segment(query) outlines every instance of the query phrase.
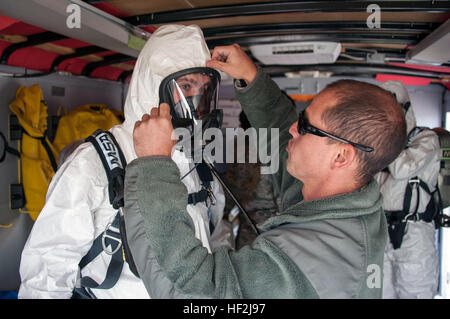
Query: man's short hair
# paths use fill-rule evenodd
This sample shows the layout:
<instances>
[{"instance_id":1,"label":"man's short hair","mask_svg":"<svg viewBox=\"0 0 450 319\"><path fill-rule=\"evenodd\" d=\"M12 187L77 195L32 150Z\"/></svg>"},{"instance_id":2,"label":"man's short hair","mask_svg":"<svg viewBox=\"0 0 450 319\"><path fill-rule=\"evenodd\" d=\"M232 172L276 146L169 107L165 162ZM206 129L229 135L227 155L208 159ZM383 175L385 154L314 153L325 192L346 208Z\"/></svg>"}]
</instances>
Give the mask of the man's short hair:
<instances>
[{"instance_id":1,"label":"man's short hair","mask_svg":"<svg viewBox=\"0 0 450 319\"><path fill-rule=\"evenodd\" d=\"M322 120L327 126L327 130L331 133L351 141L374 148L373 152L366 152L356 149L359 166L356 178L364 186L374 175L389 165L401 152L405 147L407 138L405 117L400 105L391 93L375 85L353 80L339 80L328 85L325 90L333 90L334 95L337 99L336 105L327 109L322 115ZM330 143L336 142L330 139Z\"/></svg>"}]
</instances>

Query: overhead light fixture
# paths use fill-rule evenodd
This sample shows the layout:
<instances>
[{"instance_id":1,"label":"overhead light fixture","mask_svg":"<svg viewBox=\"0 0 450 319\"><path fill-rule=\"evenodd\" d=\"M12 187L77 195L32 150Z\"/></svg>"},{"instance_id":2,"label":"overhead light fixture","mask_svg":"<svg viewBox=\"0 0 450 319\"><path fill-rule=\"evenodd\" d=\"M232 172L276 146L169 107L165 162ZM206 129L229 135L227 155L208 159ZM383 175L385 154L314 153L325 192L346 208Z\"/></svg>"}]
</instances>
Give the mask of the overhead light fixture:
<instances>
[{"instance_id":1,"label":"overhead light fixture","mask_svg":"<svg viewBox=\"0 0 450 319\"><path fill-rule=\"evenodd\" d=\"M255 58L267 65L300 65L321 64L334 63L341 52L341 44L334 42L293 42L291 43L279 43L273 44L251 45L249 48Z\"/></svg>"}]
</instances>

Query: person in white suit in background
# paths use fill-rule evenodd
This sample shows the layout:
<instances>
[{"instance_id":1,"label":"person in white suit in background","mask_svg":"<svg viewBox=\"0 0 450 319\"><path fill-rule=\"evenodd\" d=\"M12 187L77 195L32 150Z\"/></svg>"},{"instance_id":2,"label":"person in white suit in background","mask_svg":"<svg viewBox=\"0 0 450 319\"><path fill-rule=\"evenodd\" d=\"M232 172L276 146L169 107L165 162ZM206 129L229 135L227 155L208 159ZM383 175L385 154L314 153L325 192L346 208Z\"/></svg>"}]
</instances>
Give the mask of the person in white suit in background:
<instances>
[{"instance_id":1,"label":"person in white suit in background","mask_svg":"<svg viewBox=\"0 0 450 319\"><path fill-rule=\"evenodd\" d=\"M404 109L409 137L408 145L396 159L388 166L387 171L382 171L376 175L384 201L383 206L387 216L390 235L384 257L384 268L383 299L396 299L433 298L437 293L439 277L439 257L436 245L436 230L433 221L424 221L423 217L432 196L427 191L433 192L436 186L440 167L440 148L438 136L432 130L426 129L410 134L416 126L416 120L406 88L398 81L389 81L382 84L381 87L393 93ZM410 205L404 209L404 200L408 183L411 187L411 199L405 201L405 205ZM422 185L426 185L429 191L425 189ZM392 224L392 220L397 222Z\"/></svg>"}]
</instances>

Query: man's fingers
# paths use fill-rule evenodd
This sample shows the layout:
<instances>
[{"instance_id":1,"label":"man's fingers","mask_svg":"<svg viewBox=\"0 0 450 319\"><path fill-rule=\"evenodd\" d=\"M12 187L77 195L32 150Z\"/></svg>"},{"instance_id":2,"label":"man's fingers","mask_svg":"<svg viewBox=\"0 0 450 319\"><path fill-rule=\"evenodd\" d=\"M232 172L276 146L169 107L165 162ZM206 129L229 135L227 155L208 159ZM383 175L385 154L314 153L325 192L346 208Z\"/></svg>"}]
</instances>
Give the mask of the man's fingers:
<instances>
[{"instance_id":1,"label":"man's fingers","mask_svg":"<svg viewBox=\"0 0 450 319\"><path fill-rule=\"evenodd\" d=\"M151 117L153 118L158 116L158 107L155 107L151 109L150 113L150 117Z\"/></svg>"},{"instance_id":2,"label":"man's fingers","mask_svg":"<svg viewBox=\"0 0 450 319\"><path fill-rule=\"evenodd\" d=\"M222 62L226 62L230 56L238 50L241 48L238 44L232 44L234 45L222 46L218 46L214 48L212 55L212 60L220 61Z\"/></svg>"},{"instance_id":3,"label":"man's fingers","mask_svg":"<svg viewBox=\"0 0 450 319\"><path fill-rule=\"evenodd\" d=\"M257 68L254 63L241 47L237 43L232 45L215 47L212 55L212 59L206 63L207 66L221 71L226 73L230 76L236 79L244 79L248 83L252 82L257 73Z\"/></svg>"},{"instance_id":4,"label":"man's fingers","mask_svg":"<svg viewBox=\"0 0 450 319\"><path fill-rule=\"evenodd\" d=\"M142 117L142 121L136 121L133 133L133 140L135 152L138 157L149 156L171 156L173 145L177 142L172 140L172 134L173 128L170 119L170 108L168 104L163 103L158 107L152 108L149 114L144 114Z\"/></svg>"},{"instance_id":5,"label":"man's fingers","mask_svg":"<svg viewBox=\"0 0 450 319\"><path fill-rule=\"evenodd\" d=\"M223 61L223 57L227 58L229 54L228 51L229 51L228 46L218 46L214 48L211 58L213 60Z\"/></svg>"},{"instance_id":6,"label":"man's fingers","mask_svg":"<svg viewBox=\"0 0 450 319\"><path fill-rule=\"evenodd\" d=\"M224 71L224 68L226 68L226 63L215 60L210 60L206 62L206 65L207 67L217 69L221 71Z\"/></svg>"},{"instance_id":7,"label":"man's fingers","mask_svg":"<svg viewBox=\"0 0 450 319\"><path fill-rule=\"evenodd\" d=\"M206 62L206 66L210 68L213 68L226 73L230 75L231 76L233 76L232 72L233 68L233 65L230 65L230 63L217 61L215 60L210 60Z\"/></svg>"},{"instance_id":8,"label":"man's fingers","mask_svg":"<svg viewBox=\"0 0 450 319\"><path fill-rule=\"evenodd\" d=\"M169 104L165 103L161 103L159 107L159 116L164 117L170 117L170 108Z\"/></svg>"}]
</instances>

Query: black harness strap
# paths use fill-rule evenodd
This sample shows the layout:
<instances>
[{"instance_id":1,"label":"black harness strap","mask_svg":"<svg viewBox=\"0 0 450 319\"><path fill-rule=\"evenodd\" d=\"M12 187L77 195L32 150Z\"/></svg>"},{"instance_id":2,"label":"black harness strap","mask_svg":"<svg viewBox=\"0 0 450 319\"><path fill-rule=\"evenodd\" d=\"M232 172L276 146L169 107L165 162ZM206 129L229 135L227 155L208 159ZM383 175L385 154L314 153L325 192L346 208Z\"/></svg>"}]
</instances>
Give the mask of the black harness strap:
<instances>
[{"instance_id":1,"label":"black harness strap","mask_svg":"<svg viewBox=\"0 0 450 319\"><path fill-rule=\"evenodd\" d=\"M198 192L188 194L188 204L196 205L196 204L200 202L204 202L208 199L209 193L206 189L203 189Z\"/></svg>"},{"instance_id":2,"label":"black harness strap","mask_svg":"<svg viewBox=\"0 0 450 319\"><path fill-rule=\"evenodd\" d=\"M139 276L127 243L123 214L121 210L124 204L124 181L126 162L125 158L115 138L110 132L98 130L85 140L91 142L96 150L103 164L108 180L108 188L110 204L118 210L111 224L106 227L105 231L96 238L87 254L82 259L79 264L80 272L80 277L83 268L104 252L111 255L111 260L108 266L105 278L102 283L98 283L90 277L81 277L78 284L81 288L75 288L74 295L83 297L90 296L95 298L89 288L102 289L111 289L117 282L121 274L125 260L129 265L130 270L138 277Z\"/></svg>"},{"instance_id":3,"label":"black harness strap","mask_svg":"<svg viewBox=\"0 0 450 319\"><path fill-rule=\"evenodd\" d=\"M188 194L188 204L195 205L200 202L205 202L207 207L207 200L213 196L211 189L211 183L213 180L213 176L210 170L207 165L203 162L202 162L196 166L196 170L198 174L202 184L202 189L196 193L192 193ZM214 225L212 222L210 215L209 208L208 209L208 213L210 233L212 234L214 230Z\"/></svg>"},{"instance_id":4,"label":"black harness strap","mask_svg":"<svg viewBox=\"0 0 450 319\"><path fill-rule=\"evenodd\" d=\"M3 150L0 157L0 163L4 161L6 156L6 153L9 153L20 158L20 154L19 151L9 146L7 141L3 133L1 132L0 131L0 136L3 141L3 146L4 144Z\"/></svg>"},{"instance_id":5,"label":"black harness strap","mask_svg":"<svg viewBox=\"0 0 450 319\"><path fill-rule=\"evenodd\" d=\"M48 143L47 143L45 135L42 137L38 139L40 139L43 146L47 153L52 166L55 172L56 172L57 168L57 163L55 158L52 152Z\"/></svg>"},{"instance_id":6,"label":"black harness strap","mask_svg":"<svg viewBox=\"0 0 450 319\"><path fill-rule=\"evenodd\" d=\"M407 221L412 219L417 220L422 218L426 215L417 213L420 201L420 192L419 187L425 190L428 194L432 195L428 185L416 176L409 180L406 187L403 203L403 209L400 211L386 211L385 213L388 224L388 233L394 249L397 249L401 247L402 242L406 229ZM429 128L423 127L415 127L409 132L405 149L411 146L411 144L414 139L419 133ZM416 206L413 212L410 214L410 207L412 199L413 189L417 189L417 197Z\"/></svg>"},{"instance_id":7,"label":"black harness strap","mask_svg":"<svg viewBox=\"0 0 450 319\"><path fill-rule=\"evenodd\" d=\"M196 169L201 180L204 186L209 187L211 182L213 181L213 177L211 172L207 166L204 162L203 162L198 165L197 165Z\"/></svg>"},{"instance_id":8,"label":"black harness strap","mask_svg":"<svg viewBox=\"0 0 450 319\"><path fill-rule=\"evenodd\" d=\"M429 130L430 129L426 127L422 127L416 126L418 127L414 127L408 134L407 139L406 148L410 147L412 142L417 135L421 132L425 130Z\"/></svg>"},{"instance_id":9,"label":"black harness strap","mask_svg":"<svg viewBox=\"0 0 450 319\"><path fill-rule=\"evenodd\" d=\"M44 148L45 149L52 166L53 169L56 173L57 167L57 162L51 150L49 145L46 140L46 132L43 133L45 134L41 137L35 137L30 135L26 130L22 128L22 131L30 137L34 139L40 140Z\"/></svg>"},{"instance_id":10,"label":"black harness strap","mask_svg":"<svg viewBox=\"0 0 450 319\"><path fill-rule=\"evenodd\" d=\"M119 212L114 219L114 220L104 233L100 235L95 239L91 248L88 253L84 256L79 265L81 270L83 268L93 260L110 246L112 250L108 253L111 254L111 261L108 267L104 281L100 285L90 277L82 277L80 281L81 286L84 287L100 289L110 289L116 284L121 274L124 262L122 249L121 235L119 231ZM118 229L115 231L111 228Z\"/></svg>"},{"instance_id":11,"label":"black harness strap","mask_svg":"<svg viewBox=\"0 0 450 319\"><path fill-rule=\"evenodd\" d=\"M106 172L109 183L109 194L110 204L116 209L123 206L123 191L126 161L122 152L121 151L115 138L110 132L98 130L86 139L87 141L92 143L99 155Z\"/></svg>"},{"instance_id":12,"label":"black harness strap","mask_svg":"<svg viewBox=\"0 0 450 319\"><path fill-rule=\"evenodd\" d=\"M210 185L213 180L213 178L212 174L206 164L202 162L195 167L202 183L202 189L196 193L192 193L188 194L188 204L196 205L197 203L206 201L209 195L209 193Z\"/></svg>"},{"instance_id":13,"label":"black harness strap","mask_svg":"<svg viewBox=\"0 0 450 319\"><path fill-rule=\"evenodd\" d=\"M409 220L423 220L427 222L431 222L433 220L428 220L428 216L427 212L423 213L417 213L420 201L420 193L419 186L423 189L431 196L433 196L427 184L421 180L417 177L413 177L415 178L410 179L406 187L402 211L386 211L386 216L388 224L388 231L390 239L394 249L400 248L406 228L407 222ZM417 189L417 197L416 206L413 212L410 214L410 207L412 199L413 189Z\"/></svg>"}]
</instances>

